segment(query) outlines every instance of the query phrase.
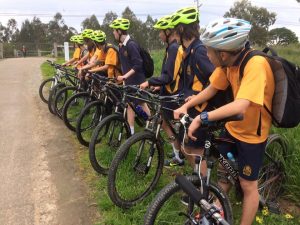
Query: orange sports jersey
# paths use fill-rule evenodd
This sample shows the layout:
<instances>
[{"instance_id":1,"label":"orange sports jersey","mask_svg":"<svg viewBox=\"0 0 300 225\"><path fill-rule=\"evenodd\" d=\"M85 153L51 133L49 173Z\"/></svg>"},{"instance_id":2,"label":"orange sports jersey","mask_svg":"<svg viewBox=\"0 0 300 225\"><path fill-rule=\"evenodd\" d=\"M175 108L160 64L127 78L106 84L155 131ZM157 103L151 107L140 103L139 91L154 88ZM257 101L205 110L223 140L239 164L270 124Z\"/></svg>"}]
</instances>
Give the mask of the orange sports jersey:
<instances>
[{"instance_id":1,"label":"orange sports jersey","mask_svg":"<svg viewBox=\"0 0 300 225\"><path fill-rule=\"evenodd\" d=\"M105 61L106 55L102 49L100 49L96 48L96 50L94 54L94 56L98 57L97 58L96 60L100 62L100 64L98 65L103 66Z\"/></svg>"},{"instance_id":2,"label":"orange sports jersey","mask_svg":"<svg viewBox=\"0 0 300 225\"><path fill-rule=\"evenodd\" d=\"M220 68L221 67L216 68L210 78L211 85L217 89L224 90L230 85L233 92L234 99L248 99L251 103L244 115L244 119L241 121L235 121L229 122L225 125L230 134L238 140L248 143L262 143L267 139L271 125L271 118L267 111L263 107L264 103L268 109L271 109L273 96L275 87L275 84L271 67L265 58L261 56L255 56L249 60L245 67L243 76L241 80L239 70L240 65L228 67L224 69Z\"/></svg>"},{"instance_id":3,"label":"orange sports jersey","mask_svg":"<svg viewBox=\"0 0 300 225\"><path fill-rule=\"evenodd\" d=\"M80 58L81 50L79 47L77 47L74 52L73 55L73 59L79 59Z\"/></svg>"},{"instance_id":4,"label":"orange sports jersey","mask_svg":"<svg viewBox=\"0 0 300 225\"><path fill-rule=\"evenodd\" d=\"M109 65L107 73L108 73L108 77L111 78L118 77L116 76L122 75L120 71L120 70L116 69L120 67L117 53L115 49L111 48L110 47L107 51L105 59L105 65Z\"/></svg>"}]
</instances>

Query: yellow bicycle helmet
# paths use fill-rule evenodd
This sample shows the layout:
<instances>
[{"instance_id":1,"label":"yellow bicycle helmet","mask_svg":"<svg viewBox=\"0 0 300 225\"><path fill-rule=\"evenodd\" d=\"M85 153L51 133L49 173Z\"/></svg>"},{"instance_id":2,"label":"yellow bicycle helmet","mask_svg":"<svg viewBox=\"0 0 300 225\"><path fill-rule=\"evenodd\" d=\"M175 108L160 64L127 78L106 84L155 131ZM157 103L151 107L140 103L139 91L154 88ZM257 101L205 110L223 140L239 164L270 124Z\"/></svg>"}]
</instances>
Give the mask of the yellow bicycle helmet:
<instances>
[{"instance_id":1,"label":"yellow bicycle helmet","mask_svg":"<svg viewBox=\"0 0 300 225\"><path fill-rule=\"evenodd\" d=\"M106 35L103 31L99 30L95 30L97 31L94 31L91 38L92 40L97 42L100 43L105 42L106 40Z\"/></svg>"},{"instance_id":2,"label":"yellow bicycle helmet","mask_svg":"<svg viewBox=\"0 0 300 225\"><path fill-rule=\"evenodd\" d=\"M92 38L93 30L91 29L84 29L81 35L82 35L83 38L87 38L91 39Z\"/></svg>"},{"instance_id":3,"label":"yellow bicycle helmet","mask_svg":"<svg viewBox=\"0 0 300 225\"><path fill-rule=\"evenodd\" d=\"M185 7L187 8L183 8L177 11L172 15L172 19L171 20L174 27L181 23L184 24L190 24L199 20L199 12L197 8L195 7Z\"/></svg>"},{"instance_id":4,"label":"yellow bicycle helmet","mask_svg":"<svg viewBox=\"0 0 300 225\"><path fill-rule=\"evenodd\" d=\"M166 16L165 16L159 19L153 27L157 29L164 30L169 29L173 29L174 27L171 20L172 18L172 16L168 16L170 15Z\"/></svg>"},{"instance_id":5,"label":"yellow bicycle helmet","mask_svg":"<svg viewBox=\"0 0 300 225\"><path fill-rule=\"evenodd\" d=\"M70 37L70 42L76 42L76 36L78 35L74 35Z\"/></svg>"},{"instance_id":6,"label":"yellow bicycle helmet","mask_svg":"<svg viewBox=\"0 0 300 225\"><path fill-rule=\"evenodd\" d=\"M130 26L130 21L127 19L123 18L120 18L116 19L108 26L114 29L128 30Z\"/></svg>"},{"instance_id":7,"label":"yellow bicycle helmet","mask_svg":"<svg viewBox=\"0 0 300 225\"><path fill-rule=\"evenodd\" d=\"M81 35L73 35L72 37L71 35L70 41L75 43L82 44L83 44L83 39Z\"/></svg>"}]
</instances>

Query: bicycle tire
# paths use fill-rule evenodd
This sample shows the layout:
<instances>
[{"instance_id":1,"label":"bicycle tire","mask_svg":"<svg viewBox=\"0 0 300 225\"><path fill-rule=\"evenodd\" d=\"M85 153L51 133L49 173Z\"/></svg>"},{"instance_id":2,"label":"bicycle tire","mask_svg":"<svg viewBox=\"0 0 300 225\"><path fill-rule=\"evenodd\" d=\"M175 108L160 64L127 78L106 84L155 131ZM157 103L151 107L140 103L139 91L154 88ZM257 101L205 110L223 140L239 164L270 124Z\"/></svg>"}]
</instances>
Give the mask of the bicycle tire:
<instances>
[{"instance_id":1,"label":"bicycle tire","mask_svg":"<svg viewBox=\"0 0 300 225\"><path fill-rule=\"evenodd\" d=\"M119 113L115 113L108 116L103 119L97 126L94 130L90 143L89 148L89 159L92 166L95 171L100 174L107 175L110 166L114 156L115 156L117 149L125 140L129 138L131 134L129 125L126 119ZM113 140L111 139L114 137L114 133L109 133L110 129L110 125L116 125L112 121L117 121L123 126L122 133L125 132L121 138L121 143L111 143L111 141L115 141L120 137L119 135ZM110 138L106 141L99 138ZM111 129L115 132L115 126ZM104 131L103 136L101 131L105 130ZM108 137L107 134L111 134Z\"/></svg>"},{"instance_id":2,"label":"bicycle tire","mask_svg":"<svg viewBox=\"0 0 300 225\"><path fill-rule=\"evenodd\" d=\"M58 117L62 119L62 111L65 104L68 99L72 96L78 92L75 91L79 91L77 86L67 86L58 91L58 93L56 95L54 102L54 106L55 112ZM72 93L70 96L68 93L70 90ZM63 102L62 102L58 100L63 99Z\"/></svg>"},{"instance_id":3,"label":"bicycle tire","mask_svg":"<svg viewBox=\"0 0 300 225\"><path fill-rule=\"evenodd\" d=\"M49 78L45 80L40 84L39 91L39 95L41 99L44 103L48 103L49 94L50 94L51 87L50 86L49 92L47 91L48 92L48 96L46 96L48 97L44 96L43 91L44 93L44 88L46 87L48 82L53 82L56 80L53 78Z\"/></svg>"},{"instance_id":4,"label":"bicycle tire","mask_svg":"<svg viewBox=\"0 0 300 225\"><path fill-rule=\"evenodd\" d=\"M287 156L287 144L285 140L281 135L277 134L271 134L268 138L265 150L265 155L262 167L260 170L258 181L259 183L258 187L261 198L261 204L265 204L268 202L276 201L277 198L282 194L285 177L285 172L284 167Z\"/></svg>"},{"instance_id":5,"label":"bicycle tire","mask_svg":"<svg viewBox=\"0 0 300 225\"><path fill-rule=\"evenodd\" d=\"M107 108L104 104L102 100L98 100L91 102L88 104L82 109L77 121L76 128L76 134L77 138L81 144L87 147L89 146L91 136L94 129L105 116L109 113ZM96 107L94 114L91 121L86 121L90 119L86 117L90 115L91 110L93 113L93 107ZM88 132L84 134L83 134L86 130ZM88 123L88 125L85 124Z\"/></svg>"},{"instance_id":6,"label":"bicycle tire","mask_svg":"<svg viewBox=\"0 0 300 225\"><path fill-rule=\"evenodd\" d=\"M156 139L154 134L149 131L143 131L133 135L119 148L111 164L108 174L108 193L110 198L118 207L125 208L129 208L135 205L149 195L158 182L162 172L164 159L164 155L162 145L160 141ZM142 153L151 151L153 146L155 147L151 166L147 172L147 167L150 157L141 155L136 162L137 156L138 155L134 154L135 150L140 148L141 146L134 148L134 144L139 143L137 142L142 141L143 148L146 144L150 143L150 147L148 151L143 149ZM130 168L132 163L134 164L132 168ZM124 181L120 180L125 177ZM156 166L152 166L155 162ZM132 181L136 176L136 180Z\"/></svg>"},{"instance_id":7,"label":"bicycle tire","mask_svg":"<svg viewBox=\"0 0 300 225\"><path fill-rule=\"evenodd\" d=\"M178 212L182 212L184 206L179 200L181 196L186 195L175 181L166 186L157 194L155 198L150 205L149 205L144 217L144 225L148 225L159 224L161 225L166 224L194 224L192 223L183 223L182 220L186 222L186 217L180 216ZM224 212L224 218L229 224L233 224L233 217L232 208L228 197L224 191L217 185L213 183L210 183L209 188L210 197L207 199L210 204L214 202L215 198L212 199L212 194L218 199L222 208ZM191 181L193 184L199 188L201 184L198 176L187 176L187 179ZM190 202L185 212L189 215L195 211L195 207L194 203ZM162 207L167 206L169 203L170 209L167 208L163 210ZM175 210L178 206L178 211ZM170 213L170 216L165 214ZM163 215L159 215L160 212Z\"/></svg>"},{"instance_id":8,"label":"bicycle tire","mask_svg":"<svg viewBox=\"0 0 300 225\"><path fill-rule=\"evenodd\" d=\"M81 111L86 104L89 104L86 102L89 102L90 98L90 94L87 92L81 92L74 95L67 100L64 106L62 113L62 117L65 125L72 131L76 132L76 125L78 117ZM82 104L76 103L80 101L75 99L81 99L79 98L83 98L83 100ZM73 106L77 106L73 109L71 107Z\"/></svg>"},{"instance_id":9,"label":"bicycle tire","mask_svg":"<svg viewBox=\"0 0 300 225\"><path fill-rule=\"evenodd\" d=\"M50 92L48 100L48 108L50 112L51 113L55 115L56 115L56 114L54 106L54 101L56 97L56 95L58 92L60 90L65 87L67 86L63 83L58 83L58 84L54 86Z\"/></svg>"}]
</instances>

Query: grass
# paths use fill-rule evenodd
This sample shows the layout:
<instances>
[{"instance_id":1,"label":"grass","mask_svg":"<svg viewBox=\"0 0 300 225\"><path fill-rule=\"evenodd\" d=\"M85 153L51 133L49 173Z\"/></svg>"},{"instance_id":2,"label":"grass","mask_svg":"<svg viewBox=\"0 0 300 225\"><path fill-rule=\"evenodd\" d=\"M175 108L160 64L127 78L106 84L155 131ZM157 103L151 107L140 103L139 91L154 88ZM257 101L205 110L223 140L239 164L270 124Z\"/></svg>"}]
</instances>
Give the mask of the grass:
<instances>
[{"instance_id":1,"label":"grass","mask_svg":"<svg viewBox=\"0 0 300 225\"><path fill-rule=\"evenodd\" d=\"M175 179L168 170L165 169L156 188L143 202L128 210L124 210L117 207L111 202L107 194L107 178L101 175L97 175L91 167L88 156L87 148L81 147L82 150L77 151L83 176L90 187L90 197L94 200L101 215L101 219L96 220L94 224L109 225L117 225L142 224L144 214L148 205L159 191L162 188L171 181ZM287 174L285 187L285 191L283 195L284 207L286 209L285 213L289 213L295 218L287 218L286 214L276 215L264 210L257 214L257 219L253 224L272 224L293 225L300 224L299 209L297 208L290 207L290 205L297 205L300 201L300 176L299 172L300 166L300 126L292 129L283 129L273 128L272 132L281 133L288 141L288 156L286 162L286 169ZM299 52L297 46L292 46L290 47L284 47L277 48L279 55L285 57L293 62L300 64ZM235 219L235 224L238 224L238 221L241 214L241 203L235 199L233 193L230 193ZM152 51L155 64L155 75L160 75L160 66L162 62L163 51ZM54 71L51 68L46 62L41 67L44 78L51 77ZM125 179L124 182L119 184L121 188L126 185L128 188L128 184ZM189 168L185 168L185 171L175 171L175 173L180 172L185 172ZM170 150L170 145L165 146Z\"/></svg>"}]
</instances>

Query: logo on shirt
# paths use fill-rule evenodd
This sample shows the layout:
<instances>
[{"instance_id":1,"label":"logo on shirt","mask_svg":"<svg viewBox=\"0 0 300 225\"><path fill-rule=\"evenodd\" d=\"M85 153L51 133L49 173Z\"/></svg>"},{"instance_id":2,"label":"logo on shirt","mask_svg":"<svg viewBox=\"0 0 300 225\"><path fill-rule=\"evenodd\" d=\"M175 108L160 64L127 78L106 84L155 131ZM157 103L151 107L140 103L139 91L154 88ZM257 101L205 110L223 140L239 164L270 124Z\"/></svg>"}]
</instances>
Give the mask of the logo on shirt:
<instances>
[{"instance_id":1,"label":"logo on shirt","mask_svg":"<svg viewBox=\"0 0 300 225\"><path fill-rule=\"evenodd\" d=\"M247 176L250 176L252 172L252 170L250 166L249 165L245 165L243 169L243 174Z\"/></svg>"},{"instance_id":2,"label":"logo on shirt","mask_svg":"<svg viewBox=\"0 0 300 225\"><path fill-rule=\"evenodd\" d=\"M126 49L124 52L124 56L127 57L128 57L128 53Z\"/></svg>"}]
</instances>

